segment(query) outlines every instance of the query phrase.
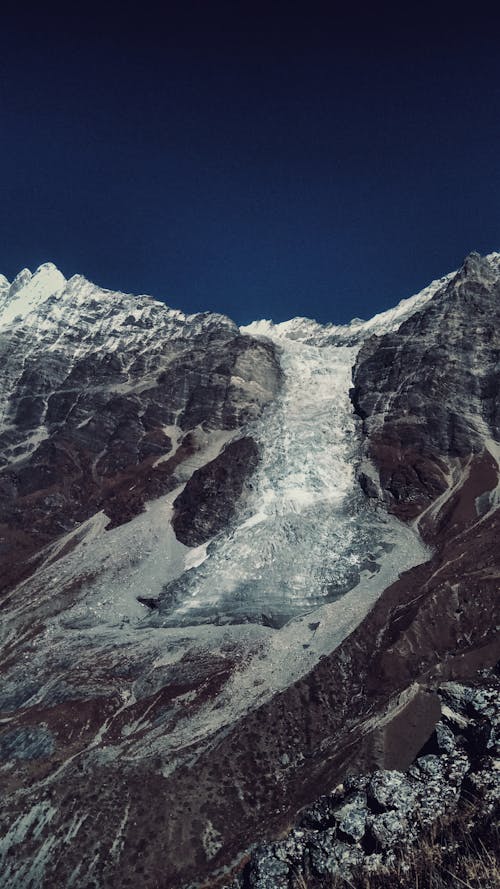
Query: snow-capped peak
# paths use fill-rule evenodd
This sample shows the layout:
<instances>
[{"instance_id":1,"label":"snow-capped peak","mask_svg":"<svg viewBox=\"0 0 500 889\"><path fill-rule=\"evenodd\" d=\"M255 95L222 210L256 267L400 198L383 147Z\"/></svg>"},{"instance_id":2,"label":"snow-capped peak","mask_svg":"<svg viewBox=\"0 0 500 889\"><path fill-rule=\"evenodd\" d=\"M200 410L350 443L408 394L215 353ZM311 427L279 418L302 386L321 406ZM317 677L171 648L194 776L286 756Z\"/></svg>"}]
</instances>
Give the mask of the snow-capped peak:
<instances>
[{"instance_id":1,"label":"snow-capped peak","mask_svg":"<svg viewBox=\"0 0 500 889\"><path fill-rule=\"evenodd\" d=\"M11 295L12 295L27 284L31 280L32 276L31 271L27 268L22 268L14 278L11 285Z\"/></svg>"},{"instance_id":2,"label":"snow-capped peak","mask_svg":"<svg viewBox=\"0 0 500 889\"><path fill-rule=\"evenodd\" d=\"M273 339L291 339L319 346L334 344L352 344L359 343L372 334L383 334L394 330L405 320L423 307L438 291L452 280L457 272L453 272L434 281L420 292L399 302L395 307L377 314L367 321L355 317L349 324L321 324L315 320L298 316L282 323L275 323L271 320L259 320L241 328L242 332L252 335L269 337Z\"/></svg>"},{"instance_id":3,"label":"snow-capped peak","mask_svg":"<svg viewBox=\"0 0 500 889\"><path fill-rule=\"evenodd\" d=\"M66 279L54 264L48 262L39 266L33 274L28 268L20 271L8 289L2 290L2 299L0 303L0 325L5 326L18 318L24 318L51 296L61 291L66 284Z\"/></svg>"}]
</instances>

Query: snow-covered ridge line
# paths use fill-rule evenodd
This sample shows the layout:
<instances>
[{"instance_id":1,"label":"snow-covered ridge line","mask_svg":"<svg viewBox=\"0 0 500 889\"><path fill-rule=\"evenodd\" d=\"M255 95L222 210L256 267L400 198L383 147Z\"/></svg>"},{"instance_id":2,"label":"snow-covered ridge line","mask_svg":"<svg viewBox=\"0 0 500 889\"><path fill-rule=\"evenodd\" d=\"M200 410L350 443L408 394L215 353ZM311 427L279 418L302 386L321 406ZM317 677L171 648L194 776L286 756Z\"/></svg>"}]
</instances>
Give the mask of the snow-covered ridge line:
<instances>
[{"instance_id":1,"label":"snow-covered ridge line","mask_svg":"<svg viewBox=\"0 0 500 889\"><path fill-rule=\"evenodd\" d=\"M220 313L200 313L186 314L178 309L171 308L160 300L144 294L136 295L102 288L79 274L66 279L53 263L44 263L33 273L28 269L22 269L11 283L4 276L0 276L0 329L10 327L13 323L40 324L40 318L51 325L62 321L62 312L66 326L85 325L86 318L79 317L90 310L93 316L91 320L99 322L112 318L116 328L126 320L129 325L153 322L156 328L166 324L204 326L208 323L221 323L237 331L236 324Z\"/></svg>"},{"instance_id":2,"label":"snow-covered ridge line","mask_svg":"<svg viewBox=\"0 0 500 889\"><path fill-rule=\"evenodd\" d=\"M187 315L180 310L171 308L157 298L142 294L136 295L102 288L78 274L66 279L54 263L45 262L33 273L27 268L21 270L11 283L0 273L0 329L20 320L24 321L30 314L39 314L43 306L43 313L58 320L57 305L66 307L70 296L73 310L80 309L97 297L104 303L98 313L101 318L103 314L118 316L122 310L133 315L132 323L154 316L156 322L168 319L178 324L188 324L206 319L216 320L236 329L234 322L220 313L196 313ZM242 332L252 335L292 339L315 345L359 342L372 333L384 333L392 330L408 317L417 311L457 274L456 270L430 283L420 292L402 300L393 308L375 315L369 320L354 319L348 324L320 323L307 317L297 317L276 324L271 320L257 320L240 328ZM500 253L492 252L484 257L495 274L500 273ZM110 299L102 300L103 295Z\"/></svg>"},{"instance_id":3,"label":"snow-covered ridge line","mask_svg":"<svg viewBox=\"0 0 500 889\"><path fill-rule=\"evenodd\" d=\"M253 322L241 328L242 332L259 336L271 336L278 339L291 339L316 345L327 345L355 340L359 341L374 333L384 333L394 329L431 299L434 294L451 280L455 274L454 272L433 282L421 292L403 300L395 307L384 312L377 314L367 321L355 318L349 324L322 324L312 319L297 317L284 322L277 323L265 319Z\"/></svg>"},{"instance_id":4,"label":"snow-covered ridge line","mask_svg":"<svg viewBox=\"0 0 500 889\"><path fill-rule=\"evenodd\" d=\"M377 314L368 320L354 319L349 324L320 323L313 319L302 317L296 317L286 321L276 323L269 319L262 319L241 327L241 331L250 335L270 337L274 339L291 339L314 345L324 345L361 342L370 334L383 334L395 330L400 324L425 305L435 294L449 283L458 274L457 269L440 278L433 281L420 292L402 300L393 308ZM496 274L500 273L500 253L493 252L484 257Z\"/></svg>"}]
</instances>

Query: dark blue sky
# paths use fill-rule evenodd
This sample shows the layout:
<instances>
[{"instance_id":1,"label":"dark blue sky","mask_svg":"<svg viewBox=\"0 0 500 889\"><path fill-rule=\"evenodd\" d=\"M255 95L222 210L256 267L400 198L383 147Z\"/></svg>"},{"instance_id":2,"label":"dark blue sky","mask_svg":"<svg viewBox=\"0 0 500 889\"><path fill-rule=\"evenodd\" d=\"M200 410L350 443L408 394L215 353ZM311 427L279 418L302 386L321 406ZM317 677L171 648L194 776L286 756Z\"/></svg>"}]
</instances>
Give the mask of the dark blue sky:
<instances>
[{"instance_id":1,"label":"dark blue sky","mask_svg":"<svg viewBox=\"0 0 500 889\"><path fill-rule=\"evenodd\" d=\"M162 13L153 14L146 4L106 4L104 12L85 4L77 14L38 3L38 11L4 14L0 31L0 270L10 278L21 268L52 259L68 276L78 271L105 287L152 294L183 310L220 310L243 322L262 316L279 320L299 314L334 321L371 316L457 266L469 250L500 250L500 85L499 20L483 17L478 6L461 19L452 11L403 10L399 19L389 7L375 5L339 15L332 4L206 2L165 3Z\"/></svg>"}]
</instances>

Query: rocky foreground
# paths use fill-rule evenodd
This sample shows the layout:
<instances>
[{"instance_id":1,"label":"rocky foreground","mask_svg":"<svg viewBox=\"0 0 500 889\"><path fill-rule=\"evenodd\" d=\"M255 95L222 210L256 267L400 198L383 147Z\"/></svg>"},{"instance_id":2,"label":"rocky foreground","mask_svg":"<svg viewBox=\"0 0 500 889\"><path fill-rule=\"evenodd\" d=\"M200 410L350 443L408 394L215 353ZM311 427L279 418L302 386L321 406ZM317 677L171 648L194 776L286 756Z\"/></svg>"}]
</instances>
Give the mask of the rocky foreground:
<instances>
[{"instance_id":1,"label":"rocky foreground","mask_svg":"<svg viewBox=\"0 0 500 889\"><path fill-rule=\"evenodd\" d=\"M413 845L416 849L433 827L461 814L472 833L480 820L490 822L498 815L500 803L500 682L496 675L478 676L476 686L466 686L456 683L445 683L438 690L441 706L441 718L419 755L406 771L378 770L370 774L349 776L331 792L301 812L296 827L281 840L255 849L240 875L228 885L228 889L296 889L305 885L309 887L332 886L333 879L345 879L348 886L370 874L386 875L390 886L391 871ZM495 886L495 868L492 861L491 882L481 884Z\"/></svg>"}]
</instances>

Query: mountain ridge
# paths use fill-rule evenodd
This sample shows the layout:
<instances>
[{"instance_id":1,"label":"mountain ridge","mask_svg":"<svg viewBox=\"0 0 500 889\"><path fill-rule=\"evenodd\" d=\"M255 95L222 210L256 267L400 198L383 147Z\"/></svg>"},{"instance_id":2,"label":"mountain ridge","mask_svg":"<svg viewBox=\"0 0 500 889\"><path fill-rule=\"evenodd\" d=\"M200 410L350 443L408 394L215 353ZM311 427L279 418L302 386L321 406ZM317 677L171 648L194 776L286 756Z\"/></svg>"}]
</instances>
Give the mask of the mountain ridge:
<instances>
[{"instance_id":1,"label":"mountain ridge","mask_svg":"<svg viewBox=\"0 0 500 889\"><path fill-rule=\"evenodd\" d=\"M84 879L102 889L141 879L146 886L172 888L200 882L237 859L252 842L278 834L293 815L350 770L407 767L434 727L434 684L470 674L498 657L498 638L491 622L498 606L499 366L500 256L471 254L460 268L366 325L321 327L300 318L277 325L262 321L240 329L223 315L178 313L147 297L96 298L106 292L77 275L27 313L0 329L0 352L4 366L0 527L4 612L0 741L9 754L0 764L6 800L0 853L6 856L9 889L77 884ZM402 726L406 719L415 727L412 750ZM146 811L162 828L150 835ZM61 283L50 264L41 275ZM34 280L23 275L14 297Z\"/></svg>"},{"instance_id":2,"label":"mountain ridge","mask_svg":"<svg viewBox=\"0 0 500 889\"><path fill-rule=\"evenodd\" d=\"M42 275L49 278L49 282L45 289L47 296L51 296L73 283L81 282L94 288L102 294L113 295L119 297L130 297L136 300L151 300L165 306L168 311L176 313L185 318L206 315L212 315L227 318L229 316L214 312L200 312L187 314L181 310L170 307L161 299L150 295L126 293L99 286L82 275L77 273L66 279L55 263L48 261L39 265L34 273L27 268L20 270L11 282L4 275L0 273L0 296L3 289L12 291L5 297L5 301L13 296L17 291ZM396 307L378 313L367 321L357 318L345 323L326 322L320 323L309 317L297 316L283 322L263 321L254 321L241 327L246 328L258 324L268 324L275 328L280 328L286 336L288 327L293 337L294 329L302 325L313 327L316 331L322 330L337 332L350 327L360 327L380 319L384 320L395 313L397 309L412 308L411 301L420 296L419 303L423 303L431 291L432 293L455 275L456 271L437 279L417 293L400 301ZM500 264L500 253L490 253L485 257L489 262L497 260ZM2 319L0 303L0 323ZM477 255L472 252L469 256Z\"/></svg>"}]
</instances>

